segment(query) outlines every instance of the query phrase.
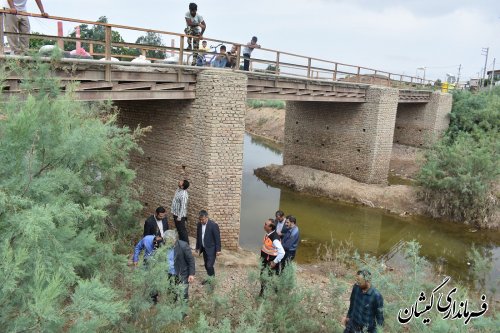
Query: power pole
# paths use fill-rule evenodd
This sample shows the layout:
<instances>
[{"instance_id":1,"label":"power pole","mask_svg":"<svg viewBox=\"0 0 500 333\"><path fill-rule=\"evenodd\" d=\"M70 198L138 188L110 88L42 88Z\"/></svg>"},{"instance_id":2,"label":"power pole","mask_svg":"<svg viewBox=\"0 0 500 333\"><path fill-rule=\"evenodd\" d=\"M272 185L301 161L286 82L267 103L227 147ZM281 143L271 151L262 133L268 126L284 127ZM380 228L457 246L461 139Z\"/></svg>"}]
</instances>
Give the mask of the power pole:
<instances>
[{"instance_id":1,"label":"power pole","mask_svg":"<svg viewBox=\"0 0 500 333\"><path fill-rule=\"evenodd\" d=\"M459 82L461 70L461 64L460 64L458 69L457 82L457 87L459 86Z\"/></svg>"},{"instance_id":2,"label":"power pole","mask_svg":"<svg viewBox=\"0 0 500 333\"><path fill-rule=\"evenodd\" d=\"M491 91L494 83L493 80L494 82L495 70L495 64L496 58L494 58L493 63L492 70L489 83L490 87L490 93Z\"/></svg>"},{"instance_id":3,"label":"power pole","mask_svg":"<svg viewBox=\"0 0 500 333\"><path fill-rule=\"evenodd\" d=\"M487 63L488 59L489 47L485 48L482 48L482 55L485 55L485 66L484 66L482 82L481 86L485 85L484 84L485 79L486 75Z\"/></svg>"}]
</instances>

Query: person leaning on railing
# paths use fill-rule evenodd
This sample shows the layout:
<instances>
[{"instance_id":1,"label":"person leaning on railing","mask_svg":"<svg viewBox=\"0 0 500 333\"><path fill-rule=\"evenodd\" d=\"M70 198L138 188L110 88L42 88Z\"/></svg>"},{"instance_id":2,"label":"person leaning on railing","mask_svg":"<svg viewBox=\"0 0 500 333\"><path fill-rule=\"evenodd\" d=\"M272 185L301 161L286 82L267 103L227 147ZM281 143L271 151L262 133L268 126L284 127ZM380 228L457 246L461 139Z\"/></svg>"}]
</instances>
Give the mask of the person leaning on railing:
<instances>
[{"instance_id":1,"label":"person leaning on railing","mask_svg":"<svg viewBox=\"0 0 500 333\"><path fill-rule=\"evenodd\" d=\"M192 59L192 66L195 66L198 56L199 42L203 37L204 32L206 28L206 24L202 16L197 13L197 4L193 3L189 3L189 11L186 13L185 18L187 26L184 31L188 35L195 36L194 40L190 37L187 38L188 45L187 50L193 50ZM183 45L180 46L183 47Z\"/></svg>"},{"instance_id":2,"label":"person leaning on railing","mask_svg":"<svg viewBox=\"0 0 500 333\"><path fill-rule=\"evenodd\" d=\"M253 36L250 42L243 48L244 66L244 70L247 71L249 70L250 60L251 54L255 48L259 48L261 47L258 43L257 45L257 40L258 40L256 36Z\"/></svg>"},{"instance_id":3,"label":"person leaning on railing","mask_svg":"<svg viewBox=\"0 0 500 333\"><path fill-rule=\"evenodd\" d=\"M9 11L5 18L5 32L13 33L30 34L30 25L28 16L24 16L18 15L18 12L26 12L27 10L26 6L27 0L7 0L9 8L4 8ZM20 55L26 53L29 48L29 36L8 35L7 40L11 48L11 54ZM48 17L48 15L45 11L41 0L35 0L40 11L43 17Z\"/></svg>"}]
</instances>

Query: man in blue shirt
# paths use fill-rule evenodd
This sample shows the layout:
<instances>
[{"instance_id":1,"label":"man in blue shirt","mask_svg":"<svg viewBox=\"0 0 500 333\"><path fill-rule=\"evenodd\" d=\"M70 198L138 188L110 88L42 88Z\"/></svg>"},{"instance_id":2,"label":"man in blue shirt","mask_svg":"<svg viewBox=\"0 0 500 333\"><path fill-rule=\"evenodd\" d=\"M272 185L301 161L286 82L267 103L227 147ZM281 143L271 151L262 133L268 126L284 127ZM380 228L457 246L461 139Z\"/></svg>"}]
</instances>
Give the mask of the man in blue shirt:
<instances>
[{"instance_id":1,"label":"man in blue shirt","mask_svg":"<svg viewBox=\"0 0 500 333\"><path fill-rule=\"evenodd\" d=\"M362 332L377 333L377 325L382 326L384 322L383 309L383 297L377 289L371 286L371 273L367 270L361 270L357 272L356 283L354 284L350 298L350 304L347 316L342 319L342 323L346 326L344 333L360 333Z\"/></svg>"},{"instance_id":2,"label":"man in blue shirt","mask_svg":"<svg viewBox=\"0 0 500 333\"><path fill-rule=\"evenodd\" d=\"M220 54L217 55L214 59L211 64L211 67L221 68L225 68L227 63L228 63L228 56L226 52L226 46L224 45L223 44L220 48Z\"/></svg>"},{"instance_id":3,"label":"man in blue shirt","mask_svg":"<svg viewBox=\"0 0 500 333\"><path fill-rule=\"evenodd\" d=\"M285 251L285 255L282 261L282 270L290 261L294 260L299 242L300 235L299 234L299 229L296 224L297 222L295 216L288 216L285 223L286 229L286 233L283 235L282 244Z\"/></svg>"},{"instance_id":4,"label":"man in blue shirt","mask_svg":"<svg viewBox=\"0 0 500 333\"><path fill-rule=\"evenodd\" d=\"M139 256L143 249L144 251L144 264L147 264L147 260L153 255L156 250L161 244L163 242L163 238L160 236L148 235L141 239L138 243L135 248L134 252L133 261L134 266L138 266Z\"/></svg>"}]
</instances>

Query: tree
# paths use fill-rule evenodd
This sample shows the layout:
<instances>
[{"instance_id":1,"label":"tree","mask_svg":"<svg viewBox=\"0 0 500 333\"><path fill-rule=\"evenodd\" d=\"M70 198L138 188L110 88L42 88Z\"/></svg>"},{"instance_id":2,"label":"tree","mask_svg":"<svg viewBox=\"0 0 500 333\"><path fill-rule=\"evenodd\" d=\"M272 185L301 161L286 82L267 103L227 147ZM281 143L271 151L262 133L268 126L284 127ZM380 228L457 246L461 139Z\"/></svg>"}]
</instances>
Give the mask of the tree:
<instances>
[{"instance_id":1,"label":"tree","mask_svg":"<svg viewBox=\"0 0 500 333\"><path fill-rule=\"evenodd\" d=\"M136 41L136 44L142 44L150 46L165 46L162 39L160 34L152 32L147 32L147 34L138 38ZM148 50L145 55L149 58L154 58L161 59L165 58L165 52L160 50Z\"/></svg>"},{"instance_id":2,"label":"tree","mask_svg":"<svg viewBox=\"0 0 500 333\"><path fill-rule=\"evenodd\" d=\"M52 77L49 64L9 63L9 69L24 76L21 86L26 93L22 99L1 96L0 111L0 193L0 322L3 331L22 331L53 332L64 331L93 332L113 326L129 311L127 303L119 298L121 291L116 288L114 281L122 272L124 257L116 254L114 241L130 228L140 207L136 191L132 185L136 173L128 167L128 152L138 149L137 140L143 130L130 131L117 126L115 114L108 104L89 104L75 101L70 86L62 95L59 82ZM2 73L6 71L4 63Z\"/></svg>"},{"instance_id":3,"label":"tree","mask_svg":"<svg viewBox=\"0 0 500 333\"><path fill-rule=\"evenodd\" d=\"M105 41L105 26L101 25L95 25L90 27L86 24L81 24L80 27L80 39L86 39L95 40L103 42ZM138 50L120 46L118 47L112 47L112 55L127 55L136 56L140 54ZM112 42L121 43L125 41L117 30L112 30L111 34L111 38ZM93 52L100 54L99 58L104 56L105 50L105 45L93 44ZM72 50L76 48L76 42L65 42L65 50ZM103 23L108 23L108 20L106 16L101 16L96 22ZM90 43L82 43L82 47L89 51L90 51ZM72 32L69 36L75 38L76 36L76 32Z\"/></svg>"}]
</instances>

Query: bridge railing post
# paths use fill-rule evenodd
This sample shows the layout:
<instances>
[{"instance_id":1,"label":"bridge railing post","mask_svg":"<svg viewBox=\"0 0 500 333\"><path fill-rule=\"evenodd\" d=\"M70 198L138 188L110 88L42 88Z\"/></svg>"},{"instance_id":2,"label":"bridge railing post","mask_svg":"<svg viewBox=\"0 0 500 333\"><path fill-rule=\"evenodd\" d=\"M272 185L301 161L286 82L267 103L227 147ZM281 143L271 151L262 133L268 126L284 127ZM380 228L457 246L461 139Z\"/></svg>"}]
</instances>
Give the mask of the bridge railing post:
<instances>
[{"instance_id":1,"label":"bridge railing post","mask_svg":"<svg viewBox=\"0 0 500 333\"><path fill-rule=\"evenodd\" d=\"M308 59L307 75L308 78L312 77L311 76L311 61L312 61L310 57Z\"/></svg>"},{"instance_id":2,"label":"bridge railing post","mask_svg":"<svg viewBox=\"0 0 500 333\"><path fill-rule=\"evenodd\" d=\"M337 79L337 73L338 65L339 64L335 63L333 75L333 81L336 81Z\"/></svg>"},{"instance_id":3,"label":"bridge railing post","mask_svg":"<svg viewBox=\"0 0 500 333\"><path fill-rule=\"evenodd\" d=\"M358 82L359 84L360 80L360 73L361 67L358 66L357 69L357 75L356 82Z\"/></svg>"},{"instance_id":4,"label":"bridge railing post","mask_svg":"<svg viewBox=\"0 0 500 333\"><path fill-rule=\"evenodd\" d=\"M240 69L241 53L241 45L237 45L236 56L235 69L238 70Z\"/></svg>"},{"instance_id":5,"label":"bridge railing post","mask_svg":"<svg viewBox=\"0 0 500 333\"><path fill-rule=\"evenodd\" d=\"M277 52L276 53L275 70L275 74L278 75L279 75L280 69L279 70L280 57L280 53L279 51Z\"/></svg>"},{"instance_id":6,"label":"bridge railing post","mask_svg":"<svg viewBox=\"0 0 500 333\"><path fill-rule=\"evenodd\" d=\"M109 61L110 59L111 61L111 51L112 33L111 26L106 26L105 29L105 59ZM111 81L111 65L107 64L106 66L105 73L105 80L109 82Z\"/></svg>"},{"instance_id":7,"label":"bridge railing post","mask_svg":"<svg viewBox=\"0 0 500 333\"><path fill-rule=\"evenodd\" d=\"M178 64L181 65L183 64L184 48L184 36L180 36L179 53L179 55Z\"/></svg>"},{"instance_id":8,"label":"bridge railing post","mask_svg":"<svg viewBox=\"0 0 500 333\"><path fill-rule=\"evenodd\" d=\"M4 53L4 13L0 13L0 54L3 55Z\"/></svg>"}]
</instances>

